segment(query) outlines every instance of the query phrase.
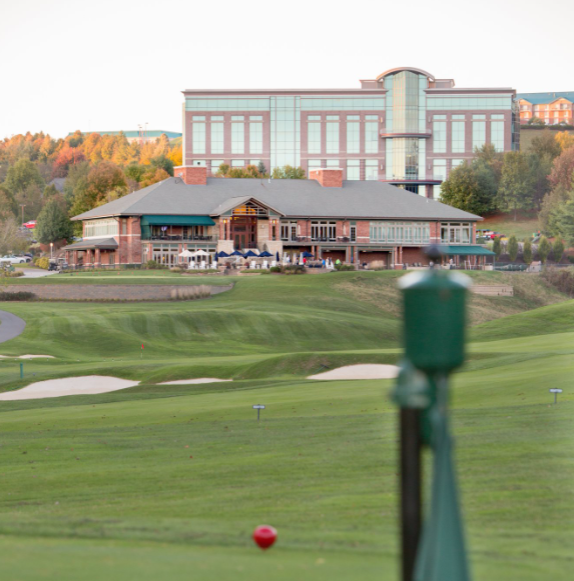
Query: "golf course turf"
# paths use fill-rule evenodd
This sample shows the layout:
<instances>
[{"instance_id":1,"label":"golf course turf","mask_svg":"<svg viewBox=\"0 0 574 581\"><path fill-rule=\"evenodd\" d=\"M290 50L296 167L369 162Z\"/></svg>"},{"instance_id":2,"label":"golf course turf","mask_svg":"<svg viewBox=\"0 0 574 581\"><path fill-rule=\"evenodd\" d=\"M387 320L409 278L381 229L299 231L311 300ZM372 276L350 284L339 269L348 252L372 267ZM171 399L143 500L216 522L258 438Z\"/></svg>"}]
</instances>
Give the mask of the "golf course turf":
<instances>
[{"instance_id":1,"label":"golf course turf","mask_svg":"<svg viewBox=\"0 0 574 581\"><path fill-rule=\"evenodd\" d=\"M69 303L4 303L1 307L27 321L24 334L0 346L0 355L47 354L55 359L25 361L23 380L19 376L19 360L0 359L0 391L12 390L47 378L108 375L141 381L139 386L105 394L0 402L0 552L0 576L17 580L137 579L394 581L398 578L397 467L397 410L388 397L394 380L311 381L306 376L353 363L396 363L400 356L400 306L394 286L400 273L383 272L296 276L263 276L237 280L234 290L203 301L125 304ZM570 581L574 567L571 548L574 543L574 477L571 380L574 370L574 302L540 286L538 279L516 278L516 297L472 297L471 316L480 323L469 331L468 364L453 377L453 429L473 579L489 581ZM278 542L264 553L250 540L254 528L263 523L278 528ZM234 382L191 385L155 385L161 382L195 377L220 377ZM500 279L499 272L474 275L480 282ZM564 388L555 407L548 388ZM265 403L259 423L251 406Z\"/></svg>"}]
</instances>

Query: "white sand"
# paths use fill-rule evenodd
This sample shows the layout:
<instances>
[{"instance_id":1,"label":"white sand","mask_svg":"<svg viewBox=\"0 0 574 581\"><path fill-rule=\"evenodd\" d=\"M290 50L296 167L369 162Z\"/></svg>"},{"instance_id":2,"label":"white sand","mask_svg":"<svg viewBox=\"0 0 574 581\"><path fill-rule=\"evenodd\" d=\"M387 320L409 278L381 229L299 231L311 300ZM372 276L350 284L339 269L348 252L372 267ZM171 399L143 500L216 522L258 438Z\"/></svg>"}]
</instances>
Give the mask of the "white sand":
<instances>
[{"instance_id":1,"label":"white sand","mask_svg":"<svg viewBox=\"0 0 574 581\"><path fill-rule=\"evenodd\" d=\"M27 355L17 356L6 356L0 355L1 360L2 359L25 359L44 358L54 358L53 356L45 355L35 355L25 354Z\"/></svg>"},{"instance_id":2,"label":"white sand","mask_svg":"<svg viewBox=\"0 0 574 581\"><path fill-rule=\"evenodd\" d=\"M342 367L307 377L307 379L324 380L346 380L369 379L387 379L396 378L398 373L398 367L394 365L376 364L359 364Z\"/></svg>"},{"instance_id":3,"label":"white sand","mask_svg":"<svg viewBox=\"0 0 574 581\"><path fill-rule=\"evenodd\" d=\"M87 376L57 379L38 382L29 385L19 390L4 393L0 394L0 399L5 401L16 400L39 399L72 395L91 394L100 394L136 386L140 382L121 379L114 377L91 375L93 376Z\"/></svg>"},{"instance_id":4,"label":"white sand","mask_svg":"<svg viewBox=\"0 0 574 581\"><path fill-rule=\"evenodd\" d=\"M194 384L200 384L220 382L226 382L233 381L230 379L206 378L195 378L197 379L182 380L178 380L167 382L160 383L156 385L173 385Z\"/></svg>"}]
</instances>

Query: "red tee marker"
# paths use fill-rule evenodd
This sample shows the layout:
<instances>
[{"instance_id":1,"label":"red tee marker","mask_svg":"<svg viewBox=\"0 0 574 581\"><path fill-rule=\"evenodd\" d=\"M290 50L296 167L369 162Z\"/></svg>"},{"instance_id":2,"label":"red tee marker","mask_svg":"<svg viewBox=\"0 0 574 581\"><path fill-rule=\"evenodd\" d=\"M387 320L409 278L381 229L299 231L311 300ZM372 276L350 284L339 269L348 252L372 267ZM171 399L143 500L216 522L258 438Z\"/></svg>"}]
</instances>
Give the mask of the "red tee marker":
<instances>
[{"instance_id":1,"label":"red tee marker","mask_svg":"<svg viewBox=\"0 0 574 581\"><path fill-rule=\"evenodd\" d=\"M253 534L253 538L256 544L263 550L270 548L275 542L277 538L277 532L275 528L265 525L257 526Z\"/></svg>"}]
</instances>

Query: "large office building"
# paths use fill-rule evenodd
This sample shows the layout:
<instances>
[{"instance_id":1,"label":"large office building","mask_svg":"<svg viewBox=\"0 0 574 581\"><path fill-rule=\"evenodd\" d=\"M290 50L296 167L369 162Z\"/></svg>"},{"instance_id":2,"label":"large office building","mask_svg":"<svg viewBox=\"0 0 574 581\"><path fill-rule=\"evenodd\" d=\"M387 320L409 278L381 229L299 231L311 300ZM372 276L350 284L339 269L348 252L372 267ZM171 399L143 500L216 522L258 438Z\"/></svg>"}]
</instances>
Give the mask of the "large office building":
<instances>
[{"instance_id":1,"label":"large office building","mask_svg":"<svg viewBox=\"0 0 574 581\"><path fill-rule=\"evenodd\" d=\"M547 125L553 125L566 124L570 125L574 123L574 91L565 92L527 93L517 94L516 98L520 109L520 123L525 124L530 122L535 118L539 119Z\"/></svg>"},{"instance_id":2,"label":"large office building","mask_svg":"<svg viewBox=\"0 0 574 581\"><path fill-rule=\"evenodd\" d=\"M215 90L193 89L184 90L183 133L183 165L188 166L206 166L209 175L214 175L222 162L236 168L263 162L267 170L288 165L302 168L308 173L319 168L342 168L344 180L377 180L401 187L430 198L438 196L438 189L452 168L473 157L475 148L491 142L500 152L518 149L518 110L515 102L516 90L509 88L458 88L452 79L437 79L430 73L416 68L402 67L386 71L374 79L360 81L360 89Z\"/></svg>"}]
</instances>

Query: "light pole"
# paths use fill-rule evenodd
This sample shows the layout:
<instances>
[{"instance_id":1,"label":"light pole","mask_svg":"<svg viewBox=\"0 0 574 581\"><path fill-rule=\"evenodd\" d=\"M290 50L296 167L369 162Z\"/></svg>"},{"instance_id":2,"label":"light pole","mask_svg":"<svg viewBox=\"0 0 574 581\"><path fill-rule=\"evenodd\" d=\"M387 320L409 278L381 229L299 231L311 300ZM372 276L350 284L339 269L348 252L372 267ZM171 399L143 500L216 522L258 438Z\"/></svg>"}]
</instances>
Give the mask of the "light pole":
<instances>
[{"instance_id":1,"label":"light pole","mask_svg":"<svg viewBox=\"0 0 574 581\"><path fill-rule=\"evenodd\" d=\"M53 256L53 242L50 242L50 257L52 260Z\"/></svg>"},{"instance_id":2,"label":"light pole","mask_svg":"<svg viewBox=\"0 0 574 581\"><path fill-rule=\"evenodd\" d=\"M26 204L20 204L20 206L22 209L22 226L24 223L24 206L25 208Z\"/></svg>"}]
</instances>

